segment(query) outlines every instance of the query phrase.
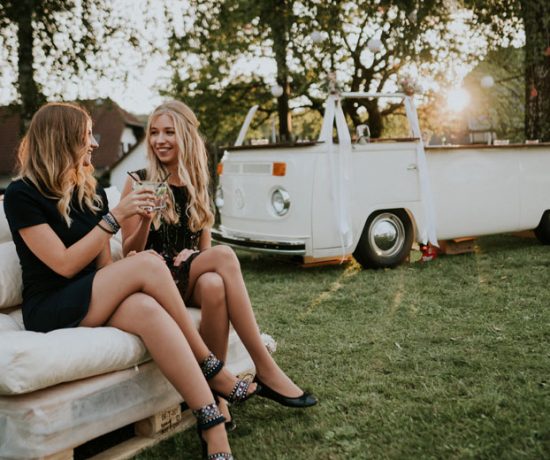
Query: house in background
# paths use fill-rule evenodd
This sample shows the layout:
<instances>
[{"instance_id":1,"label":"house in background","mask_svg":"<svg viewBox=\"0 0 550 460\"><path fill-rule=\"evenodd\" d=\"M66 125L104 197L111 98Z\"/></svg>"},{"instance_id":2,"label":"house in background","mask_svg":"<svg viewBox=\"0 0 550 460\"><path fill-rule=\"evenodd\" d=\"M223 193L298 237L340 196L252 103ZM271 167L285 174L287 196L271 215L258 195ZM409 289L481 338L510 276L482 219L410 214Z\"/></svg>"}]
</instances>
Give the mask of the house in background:
<instances>
[{"instance_id":1,"label":"house in background","mask_svg":"<svg viewBox=\"0 0 550 460\"><path fill-rule=\"evenodd\" d=\"M145 168L147 164L147 157L146 144L145 140L143 140L133 147L130 152L112 165L105 171L101 180L102 184L116 186L119 191L121 192L128 177L128 172L130 172Z\"/></svg>"},{"instance_id":2,"label":"house in background","mask_svg":"<svg viewBox=\"0 0 550 460\"><path fill-rule=\"evenodd\" d=\"M125 111L110 99L97 99L77 102L86 108L91 115L93 122L93 133L99 144L93 155L92 160L96 170L96 175L103 184L108 185L112 167L123 162L126 156L134 157L133 152L143 139L145 135L145 123L135 116ZM16 106L0 107L0 190L5 189L14 175L16 164L16 156L20 138L19 132L20 116ZM135 169L145 164L145 156L143 156L143 162L139 163Z\"/></svg>"}]
</instances>

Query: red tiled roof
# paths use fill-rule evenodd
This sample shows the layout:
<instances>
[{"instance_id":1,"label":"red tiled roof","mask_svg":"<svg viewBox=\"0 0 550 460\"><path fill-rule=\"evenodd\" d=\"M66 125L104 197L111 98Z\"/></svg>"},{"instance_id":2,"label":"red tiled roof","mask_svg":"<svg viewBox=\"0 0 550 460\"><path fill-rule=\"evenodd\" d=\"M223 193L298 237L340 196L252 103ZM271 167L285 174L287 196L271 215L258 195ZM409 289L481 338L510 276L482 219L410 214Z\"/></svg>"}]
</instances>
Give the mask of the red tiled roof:
<instances>
[{"instance_id":1,"label":"red tiled roof","mask_svg":"<svg viewBox=\"0 0 550 460\"><path fill-rule=\"evenodd\" d=\"M95 100L79 101L80 105L84 106L92 116L94 134L98 139L99 147L94 153L92 160L96 169L102 169L110 166L119 160L121 156L121 140L124 129L128 127L133 130L138 142L144 137L144 124L133 115L123 110L114 101L107 100ZM19 114L15 106L0 107L0 175L12 175L16 164L16 155L19 142Z\"/></svg>"}]
</instances>

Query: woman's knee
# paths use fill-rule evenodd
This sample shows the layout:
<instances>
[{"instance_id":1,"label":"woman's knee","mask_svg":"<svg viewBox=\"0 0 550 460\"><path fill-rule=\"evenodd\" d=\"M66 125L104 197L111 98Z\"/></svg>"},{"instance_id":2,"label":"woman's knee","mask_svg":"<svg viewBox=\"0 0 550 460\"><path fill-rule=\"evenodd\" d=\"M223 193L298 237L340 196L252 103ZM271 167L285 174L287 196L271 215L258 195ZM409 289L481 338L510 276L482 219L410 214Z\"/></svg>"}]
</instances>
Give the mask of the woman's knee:
<instances>
[{"instance_id":1,"label":"woman's knee","mask_svg":"<svg viewBox=\"0 0 550 460\"><path fill-rule=\"evenodd\" d=\"M136 272L141 274L145 274L147 278L153 278L156 276L164 276L171 277L169 269L166 263L162 258L155 254L144 251L130 257L135 258Z\"/></svg>"},{"instance_id":2,"label":"woman's knee","mask_svg":"<svg viewBox=\"0 0 550 460\"><path fill-rule=\"evenodd\" d=\"M196 284L195 289L201 304L223 305L225 302L225 286L223 278L218 273L212 272L207 272L199 277Z\"/></svg>"},{"instance_id":3,"label":"woman's knee","mask_svg":"<svg viewBox=\"0 0 550 460\"><path fill-rule=\"evenodd\" d=\"M123 328L139 335L146 333L147 329L159 323L165 322L170 319L168 314L158 302L152 297L143 293L136 293L127 298L120 306L115 313L112 318L114 326L123 325Z\"/></svg>"},{"instance_id":4,"label":"woman's knee","mask_svg":"<svg viewBox=\"0 0 550 460\"><path fill-rule=\"evenodd\" d=\"M236 254L232 248L228 246L224 245L218 245L211 248L216 254L219 258L221 263L226 265L230 265L232 269L236 267L240 269L240 264Z\"/></svg>"}]
</instances>

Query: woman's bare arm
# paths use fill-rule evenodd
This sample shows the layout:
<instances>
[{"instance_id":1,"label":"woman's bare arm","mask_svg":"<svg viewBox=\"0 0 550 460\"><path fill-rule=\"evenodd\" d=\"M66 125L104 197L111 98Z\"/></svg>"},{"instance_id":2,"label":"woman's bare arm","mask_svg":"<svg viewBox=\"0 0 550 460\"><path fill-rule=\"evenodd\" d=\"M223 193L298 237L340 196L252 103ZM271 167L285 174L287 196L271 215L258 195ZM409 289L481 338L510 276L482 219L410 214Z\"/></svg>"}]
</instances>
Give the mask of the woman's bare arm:
<instances>
[{"instance_id":1,"label":"woman's bare arm","mask_svg":"<svg viewBox=\"0 0 550 460\"><path fill-rule=\"evenodd\" d=\"M39 259L55 272L67 278L71 278L84 268L101 254L112 235L97 226L92 229L82 238L67 248L48 223L45 223L20 229L19 233L27 246ZM110 211L121 224L131 216L143 212L143 206L154 204L154 194L148 191L142 190L132 193L124 199L121 199L119 204ZM108 263L106 256L102 254L101 263ZM102 226L108 226L103 221Z\"/></svg>"},{"instance_id":2,"label":"woman's bare arm","mask_svg":"<svg viewBox=\"0 0 550 460\"><path fill-rule=\"evenodd\" d=\"M122 234L122 242L123 254L126 255L130 252L133 251L139 252L144 250L147 240L151 223L154 216L153 212L146 215L134 215L121 222ZM132 191L132 183L131 179L127 179L121 194L121 200Z\"/></svg>"},{"instance_id":3,"label":"woman's bare arm","mask_svg":"<svg viewBox=\"0 0 550 460\"><path fill-rule=\"evenodd\" d=\"M209 249L211 246L211 229L209 228L204 228L201 233L201 235L199 241L199 250L204 251L202 250Z\"/></svg>"},{"instance_id":4,"label":"woman's bare arm","mask_svg":"<svg viewBox=\"0 0 550 460\"><path fill-rule=\"evenodd\" d=\"M66 247L62 241L48 224L40 224L33 226L24 228L19 230L20 235L28 247L41 261L58 274L67 278L71 278L78 273L100 254L109 241L111 235L96 226L84 237L69 247Z\"/></svg>"},{"instance_id":5,"label":"woman's bare arm","mask_svg":"<svg viewBox=\"0 0 550 460\"><path fill-rule=\"evenodd\" d=\"M103 249L100 253L97 259L97 267L98 269L110 264L113 263L110 244L105 244L104 248Z\"/></svg>"}]
</instances>

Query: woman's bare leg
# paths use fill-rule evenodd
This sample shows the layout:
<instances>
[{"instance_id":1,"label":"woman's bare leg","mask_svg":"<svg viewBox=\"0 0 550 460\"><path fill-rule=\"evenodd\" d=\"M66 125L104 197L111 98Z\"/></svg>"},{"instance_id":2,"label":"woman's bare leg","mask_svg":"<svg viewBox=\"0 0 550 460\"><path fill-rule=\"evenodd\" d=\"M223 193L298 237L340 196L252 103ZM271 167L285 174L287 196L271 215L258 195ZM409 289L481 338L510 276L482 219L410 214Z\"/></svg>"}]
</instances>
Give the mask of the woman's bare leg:
<instances>
[{"instance_id":1,"label":"woman's bare leg","mask_svg":"<svg viewBox=\"0 0 550 460\"><path fill-rule=\"evenodd\" d=\"M214 398L191 349L181 330L170 315L151 296L141 293L135 293L126 298L114 312L106 324L137 335L141 338L152 357L163 373L179 392L191 408L195 410L213 403ZM224 451L230 451L226 433L222 424L202 433L208 443L209 453ZM90 310L95 310L96 305L91 303Z\"/></svg>"},{"instance_id":2,"label":"woman's bare leg","mask_svg":"<svg viewBox=\"0 0 550 460\"><path fill-rule=\"evenodd\" d=\"M194 286L193 292L189 304L201 309L201 320L199 332L205 343L208 347L219 359L226 360L228 345L229 326L230 326L225 296L225 286L223 280L219 274L211 272L207 272L199 276Z\"/></svg>"},{"instance_id":3,"label":"woman's bare leg","mask_svg":"<svg viewBox=\"0 0 550 460\"><path fill-rule=\"evenodd\" d=\"M225 288L222 277L216 273L208 272L199 276L194 286L193 292L188 304L201 309L201 320L199 332L205 343L208 347L219 359L226 360L228 345L229 326L230 326L225 296ZM222 413L228 422L232 417L229 411L228 404L224 399L219 399L218 405Z\"/></svg>"},{"instance_id":4,"label":"woman's bare leg","mask_svg":"<svg viewBox=\"0 0 550 460\"><path fill-rule=\"evenodd\" d=\"M211 248L201 253L193 260L190 270L188 293L194 293L195 284L202 275L211 272L218 274L223 280L225 293L226 307L229 319L255 364L257 373L260 379L276 391L288 397L297 397L302 395L302 390L280 369L267 350L261 338L259 330L240 268L240 264L233 250L227 246L220 245ZM207 324L215 323L215 318L206 318ZM201 299L195 298L193 300L199 304Z\"/></svg>"},{"instance_id":5,"label":"woman's bare leg","mask_svg":"<svg viewBox=\"0 0 550 460\"><path fill-rule=\"evenodd\" d=\"M148 295L158 302L177 324L185 337L196 359L200 363L208 356L209 350L200 336L172 278L169 269L161 258L148 252L142 252L104 267L96 273L93 284L89 311L80 324L84 326L98 326L106 323L124 300L133 294L141 292ZM229 394L237 379L224 367L210 382L211 387L225 394ZM254 384L249 391L254 391Z\"/></svg>"}]
</instances>

